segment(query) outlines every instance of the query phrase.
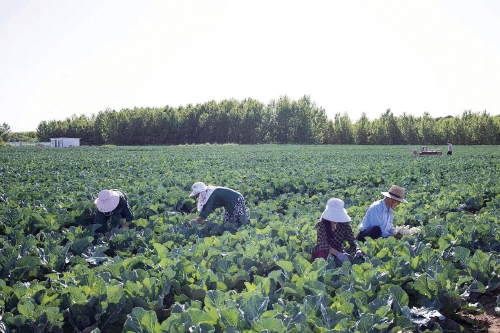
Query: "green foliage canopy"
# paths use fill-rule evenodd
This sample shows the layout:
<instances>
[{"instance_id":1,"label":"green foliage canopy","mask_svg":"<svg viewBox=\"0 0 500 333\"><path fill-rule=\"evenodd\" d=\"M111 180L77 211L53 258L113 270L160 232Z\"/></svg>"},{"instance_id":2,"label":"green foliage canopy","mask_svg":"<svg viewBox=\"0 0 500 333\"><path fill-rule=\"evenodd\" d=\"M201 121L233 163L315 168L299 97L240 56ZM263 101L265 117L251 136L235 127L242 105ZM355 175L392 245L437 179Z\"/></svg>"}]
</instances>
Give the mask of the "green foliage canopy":
<instances>
[{"instance_id":1,"label":"green foliage canopy","mask_svg":"<svg viewBox=\"0 0 500 333\"><path fill-rule=\"evenodd\" d=\"M119 145L164 145L217 143L258 144L270 143L289 144L348 144L371 145L443 145L451 140L454 144L465 145L487 145L500 144L500 116L490 116L486 111L479 113L464 111L461 117L434 118L427 112L421 117L404 114L396 118L389 108L377 119L369 120L364 112L360 119L353 123L347 114L336 113L333 120L328 119L325 110L317 105L307 95L296 101L284 96L265 105L255 99L214 101L182 107L144 108L124 109L120 111L108 109L90 117L74 115L66 120L42 121L36 130L40 141L47 141L51 137L79 137L84 145L114 144Z\"/></svg>"}]
</instances>

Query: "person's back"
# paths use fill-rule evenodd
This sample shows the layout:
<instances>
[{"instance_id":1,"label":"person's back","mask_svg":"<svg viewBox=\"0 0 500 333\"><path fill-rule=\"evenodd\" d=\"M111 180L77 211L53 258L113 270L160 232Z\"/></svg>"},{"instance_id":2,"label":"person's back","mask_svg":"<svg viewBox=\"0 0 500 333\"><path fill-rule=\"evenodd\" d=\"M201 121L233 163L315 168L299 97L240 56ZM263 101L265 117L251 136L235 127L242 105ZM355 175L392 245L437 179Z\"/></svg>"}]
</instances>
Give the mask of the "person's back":
<instances>
[{"instance_id":1,"label":"person's back","mask_svg":"<svg viewBox=\"0 0 500 333\"><path fill-rule=\"evenodd\" d=\"M195 182L192 187L192 191L189 197L197 197L197 209L200 213L196 221L201 224L203 220L207 218L216 208L225 207L224 219L223 224L234 220L239 225L247 224L249 222L248 217L248 211L245 205L245 201L243 195L237 191L226 187L216 186L208 186L202 182Z\"/></svg>"},{"instance_id":2,"label":"person's back","mask_svg":"<svg viewBox=\"0 0 500 333\"><path fill-rule=\"evenodd\" d=\"M207 211L206 215L208 216L213 210L213 209L223 207L229 212L232 213L236 204L238 199L242 195L236 191L226 187L216 187L204 207L204 211ZM200 214L203 216L204 214Z\"/></svg>"}]
</instances>

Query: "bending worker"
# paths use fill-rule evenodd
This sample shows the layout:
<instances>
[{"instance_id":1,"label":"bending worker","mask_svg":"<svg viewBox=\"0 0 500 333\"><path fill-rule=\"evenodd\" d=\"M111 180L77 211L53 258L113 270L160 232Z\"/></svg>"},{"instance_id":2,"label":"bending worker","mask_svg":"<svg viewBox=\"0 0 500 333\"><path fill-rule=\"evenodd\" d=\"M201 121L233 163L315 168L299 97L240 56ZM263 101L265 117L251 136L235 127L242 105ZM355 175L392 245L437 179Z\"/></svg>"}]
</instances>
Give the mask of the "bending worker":
<instances>
[{"instance_id":1,"label":"bending worker","mask_svg":"<svg viewBox=\"0 0 500 333\"><path fill-rule=\"evenodd\" d=\"M197 182L192 185L192 191L189 197L197 197L197 209L200 213L196 220L200 225L216 208L225 207L225 213L223 223L226 223L234 220L239 226L248 223L248 214L244 198L241 193L227 187L209 186L202 182Z\"/></svg>"},{"instance_id":2,"label":"bending worker","mask_svg":"<svg viewBox=\"0 0 500 333\"><path fill-rule=\"evenodd\" d=\"M94 202L98 210L96 213L96 223L102 225L96 232L101 232L108 236L110 235L109 230L115 227L127 228L133 220L134 217L126 196L123 192L115 189L111 190L103 190L99 192L98 197ZM121 223L121 219L125 219L125 222Z\"/></svg>"}]
</instances>

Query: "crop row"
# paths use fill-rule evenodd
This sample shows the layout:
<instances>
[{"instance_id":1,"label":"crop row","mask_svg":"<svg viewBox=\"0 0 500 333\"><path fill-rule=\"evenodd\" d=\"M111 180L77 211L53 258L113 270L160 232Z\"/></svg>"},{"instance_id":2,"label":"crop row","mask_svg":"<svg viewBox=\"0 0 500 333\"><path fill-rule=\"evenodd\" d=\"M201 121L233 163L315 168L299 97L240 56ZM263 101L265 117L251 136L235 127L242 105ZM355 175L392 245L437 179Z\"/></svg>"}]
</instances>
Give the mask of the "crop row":
<instances>
[{"instance_id":1,"label":"crop row","mask_svg":"<svg viewBox=\"0 0 500 333\"><path fill-rule=\"evenodd\" d=\"M139 147L62 149L26 148L0 150L2 182L0 186L0 324L6 332L66 332L99 330L103 332L206 332L229 331L318 332L395 332L400 330L457 331L462 330L461 311L483 311L481 303L473 304L479 294L495 294L500 282L499 236L500 197L498 152L493 147L457 148L453 157L414 157L409 149L400 147L322 146L226 146ZM421 234L395 239L369 240L361 245L366 256L338 266L333 260L309 262L315 239L314 226L329 197L336 196L345 200L355 230L359 224L368 205L393 183L406 187L409 204L397 208L394 223L420 226ZM209 218L203 226L187 223L196 216L194 201L188 198L190 185L196 181L232 187L244 194L251 212L251 226L221 225L221 211ZM136 217L133 228L113 234L109 239L95 233L93 198L101 188L121 188L127 193Z\"/></svg>"}]
</instances>

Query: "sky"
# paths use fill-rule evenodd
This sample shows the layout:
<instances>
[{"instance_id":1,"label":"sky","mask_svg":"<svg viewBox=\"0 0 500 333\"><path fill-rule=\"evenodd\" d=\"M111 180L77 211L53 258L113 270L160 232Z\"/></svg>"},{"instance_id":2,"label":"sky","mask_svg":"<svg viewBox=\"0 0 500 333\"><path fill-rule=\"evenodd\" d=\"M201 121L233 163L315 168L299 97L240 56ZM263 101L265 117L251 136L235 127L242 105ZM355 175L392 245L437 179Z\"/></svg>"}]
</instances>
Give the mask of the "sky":
<instances>
[{"instance_id":1,"label":"sky","mask_svg":"<svg viewBox=\"0 0 500 333\"><path fill-rule=\"evenodd\" d=\"M364 112L370 120L378 118L389 108L396 117L405 113L419 117L428 111L433 117L460 116L465 110L500 115L500 0L429 0L413 1L391 0L299 0L157 0L0 0L0 123L8 123L12 132L35 131L41 121L62 120L75 114L91 116L107 109L118 110L137 107L175 107L228 99L242 100L252 98L267 104L284 96L296 101L306 94L333 119L336 114L348 114L353 122Z\"/></svg>"}]
</instances>

